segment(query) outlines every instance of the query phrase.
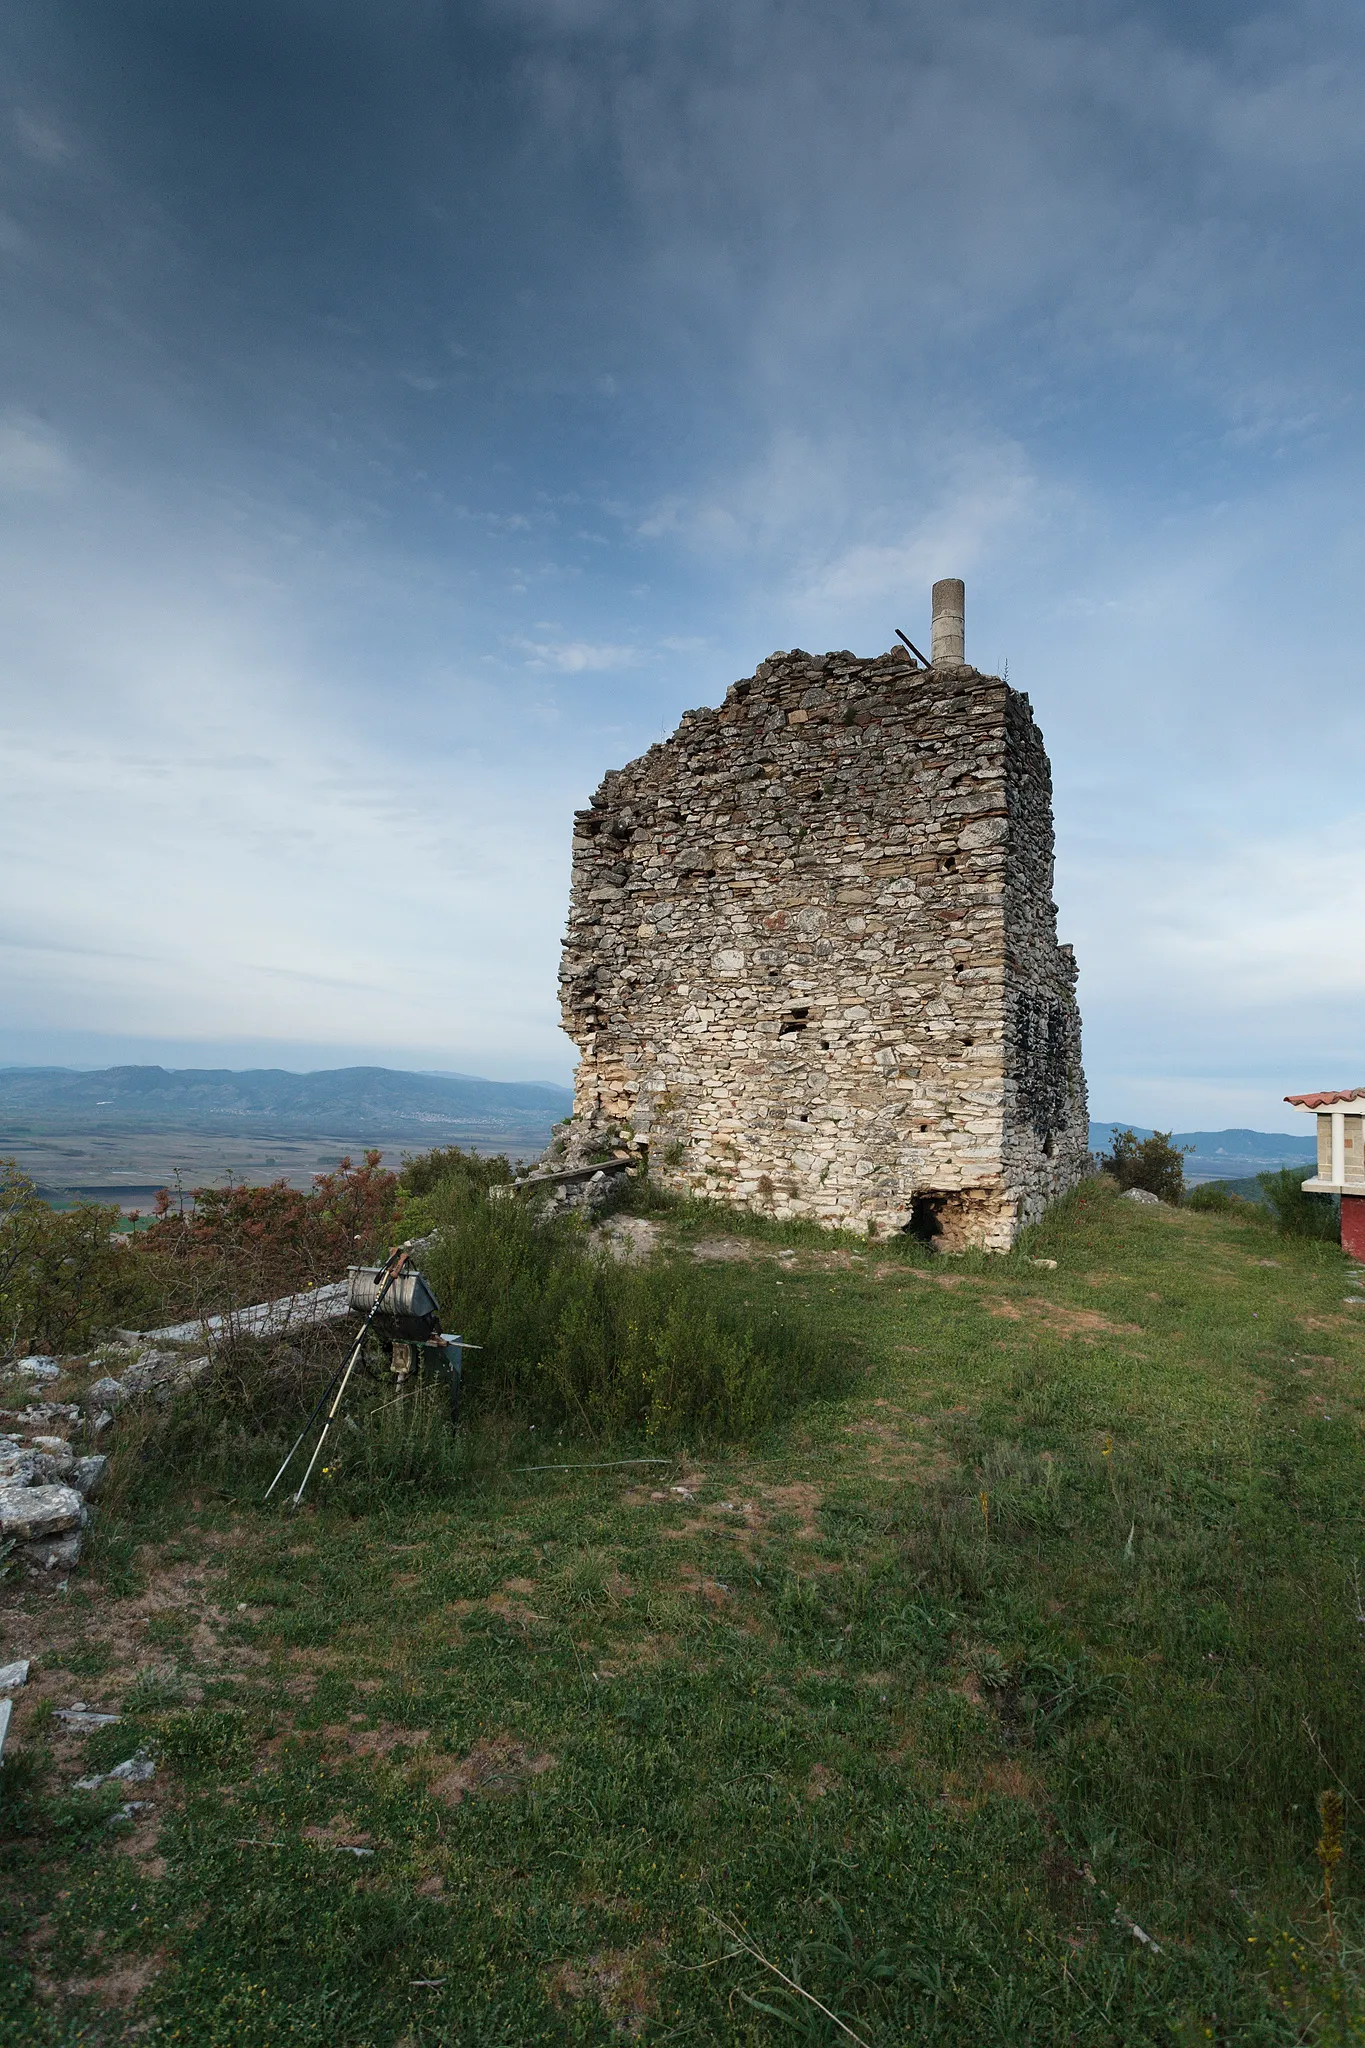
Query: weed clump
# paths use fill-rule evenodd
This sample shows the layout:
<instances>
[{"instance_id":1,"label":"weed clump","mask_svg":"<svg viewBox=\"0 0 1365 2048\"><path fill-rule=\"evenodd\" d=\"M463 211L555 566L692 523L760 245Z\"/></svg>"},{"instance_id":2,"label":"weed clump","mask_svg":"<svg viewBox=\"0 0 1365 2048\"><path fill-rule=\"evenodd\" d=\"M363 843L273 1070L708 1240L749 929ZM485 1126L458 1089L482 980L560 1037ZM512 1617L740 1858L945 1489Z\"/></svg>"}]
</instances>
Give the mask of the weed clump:
<instances>
[{"instance_id":1,"label":"weed clump","mask_svg":"<svg viewBox=\"0 0 1365 2048\"><path fill-rule=\"evenodd\" d=\"M1303 1166L1294 1166L1258 1175L1257 1179L1282 1235L1334 1241L1339 1237L1339 1213L1337 1199L1333 1196L1304 1192L1301 1183L1305 1176Z\"/></svg>"},{"instance_id":2,"label":"weed clump","mask_svg":"<svg viewBox=\"0 0 1365 2048\"><path fill-rule=\"evenodd\" d=\"M752 1318L736 1310L731 1292L690 1262L667 1260L636 1268L617 1263L590 1243L584 1225L576 1219L546 1219L518 1199L489 1200L483 1173L460 1161L406 1211L409 1230L439 1230L439 1239L422 1260L444 1310L446 1327L482 1347L466 1378L471 1419L494 1413L527 1425L559 1427L594 1438L641 1432L654 1441L749 1436L801 1400L832 1389L840 1374L834 1346L771 1308Z\"/></svg>"}]
</instances>

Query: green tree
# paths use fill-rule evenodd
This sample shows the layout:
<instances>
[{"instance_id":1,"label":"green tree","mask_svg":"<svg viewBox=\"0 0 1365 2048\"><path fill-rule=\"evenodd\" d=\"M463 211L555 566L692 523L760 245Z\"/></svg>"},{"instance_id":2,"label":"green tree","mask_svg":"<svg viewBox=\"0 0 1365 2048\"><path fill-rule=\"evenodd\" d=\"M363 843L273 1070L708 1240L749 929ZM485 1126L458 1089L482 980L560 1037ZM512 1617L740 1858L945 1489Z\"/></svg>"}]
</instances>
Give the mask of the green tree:
<instances>
[{"instance_id":1,"label":"green tree","mask_svg":"<svg viewBox=\"0 0 1365 2048\"><path fill-rule=\"evenodd\" d=\"M34 1350L56 1353L79 1351L94 1343L133 1311L142 1297L142 1277L126 1243L116 1236L120 1213L116 1207L82 1202L67 1210L55 1210L38 1196L32 1182L12 1160L0 1160L0 1354Z\"/></svg>"},{"instance_id":2,"label":"green tree","mask_svg":"<svg viewBox=\"0 0 1365 2048\"><path fill-rule=\"evenodd\" d=\"M1183 1155L1195 1148L1174 1146L1171 1132L1156 1132L1141 1140L1131 1129L1115 1132L1111 1152L1100 1157L1101 1168L1117 1180L1122 1191L1142 1189L1171 1204L1179 1204L1184 1192Z\"/></svg>"}]
</instances>

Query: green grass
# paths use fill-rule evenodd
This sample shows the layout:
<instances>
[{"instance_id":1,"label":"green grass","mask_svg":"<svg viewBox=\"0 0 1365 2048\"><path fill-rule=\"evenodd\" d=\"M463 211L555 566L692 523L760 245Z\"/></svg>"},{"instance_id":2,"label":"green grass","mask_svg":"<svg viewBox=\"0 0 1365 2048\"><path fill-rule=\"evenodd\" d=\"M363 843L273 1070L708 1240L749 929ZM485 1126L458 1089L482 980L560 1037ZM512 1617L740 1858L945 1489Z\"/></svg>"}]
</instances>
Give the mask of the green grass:
<instances>
[{"instance_id":1,"label":"green grass","mask_svg":"<svg viewBox=\"0 0 1365 2048\"><path fill-rule=\"evenodd\" d=\"M89 1749L159 1749L154 1824L120 1820L115 1792L69 1793L85 1762L19 1711L0 1908L0 2041L233 2043L832 2042L850 2038L769 1964L870 2045L1362 2041L1355 1804L1336 1885L1338 1954L1327 1944L1315 1850L1318 1794L1336 1782L1365 1799L1362 1408L1365 1316L1334 1246L1274 1235L1265 1217L1137 1208L1091 1184L1007 1258L930 1259L919 1245L863 1245L694 1209L660 1210L679 1269L700 1236L743 1235L753 1257L709 1268L705 1286L727 1326L774 1321L856 1361L854 1380L728 1448L657 1447L642 1429L596 1442L561 1421L471 1429L433 1492L426 1452L405 1479L402 1443L367 1444L298 1517L260 1508L255 1464L194 1488L150 1464L99 1524L113 1591L87 1578L50 1611L45 1669L106 1644L99 1698L124 1699L134 1722ZM669 1465L535 1474L517 1466L671 1456ZM110 2003L133 1963L156 1967L132 2004Z\"/></svg>"}]
</instances>

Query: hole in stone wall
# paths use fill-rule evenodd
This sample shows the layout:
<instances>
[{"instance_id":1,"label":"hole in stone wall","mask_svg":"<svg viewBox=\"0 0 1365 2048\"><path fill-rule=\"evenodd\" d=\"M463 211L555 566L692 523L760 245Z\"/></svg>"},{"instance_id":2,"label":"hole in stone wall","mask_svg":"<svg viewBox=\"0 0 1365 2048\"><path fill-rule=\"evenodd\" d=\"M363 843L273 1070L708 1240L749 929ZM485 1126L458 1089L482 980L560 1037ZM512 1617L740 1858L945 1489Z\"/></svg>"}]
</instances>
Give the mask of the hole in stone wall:
<instances>
[{"instance_id":1,"label":"hole in stone wall","mask_svg":"<svg viewBox=\"0 0 1365 2048\"><path fill-rule=\"evenodd\" d=\"M821 1050L827 1052L831 1049L830 1041L821 1041Z\"/></svg>"},{"instance_id":2,"label":"hole in stone wall","mask_svg":"<svg viewBox=\"0 0 1365 2048\"><path fill-rule=\"evenodd\" d=\"M1044 1139L1042 1148L1044 1156L1051 1158L1055 1156L1056 1148L1054 1136L1050 1132Z\"/></svg>"},{"instance_id":3,"label":"hole in stone wall","mask_svg":"<svg viewBox=\"0 0 1365 2048\"><path fill-rule=\"evenodd\" d=\"M950 873L956 871L957 865L956 857L953 855L947 855L943 861L942 866L944 871Z\"/></svg>"},{"instance_id":4,"label":"hole in stone wall","mask_svg":"<svg viewBox=\"0 0 1365 2048\"><path fill-rule=\"evenodd\" d=\"M806 1031L809 1014L809 1007L791 1008L781 1023L779 1029L779 1037Z\"/></svg>"},{"instance_id":5,"label":"hole in stone wall","mask_svg":"<svg viewBox=\"0 0 1365 2048\"><path fill-rule=\"evenodd\" d=\"M903 1233L930 1245L942 1233L942 1213L945 1201L944 1196L917 1195L912 1200L910 1222L904 1226Z\"/></svg>"}]
</instances>

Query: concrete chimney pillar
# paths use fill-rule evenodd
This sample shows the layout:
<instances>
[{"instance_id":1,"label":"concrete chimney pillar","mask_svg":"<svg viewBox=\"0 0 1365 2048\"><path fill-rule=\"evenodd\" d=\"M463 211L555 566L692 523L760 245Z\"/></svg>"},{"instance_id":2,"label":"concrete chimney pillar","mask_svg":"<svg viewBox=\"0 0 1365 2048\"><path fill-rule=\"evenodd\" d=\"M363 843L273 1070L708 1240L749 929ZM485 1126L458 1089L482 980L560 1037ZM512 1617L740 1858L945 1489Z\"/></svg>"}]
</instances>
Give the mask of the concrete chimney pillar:
<instances>
[{"instance_id":1,"label":"concrete chimney pillar","mask_svg":"<svg viewBox=\"0 0 1365 2048\"><path fill-rule=\"evenodd\" d=\"M931 661L934 666L955 666L964 664L965 585L961 579L945 578L935 582L932 587Z\"/></svg>"}]
</instances>

